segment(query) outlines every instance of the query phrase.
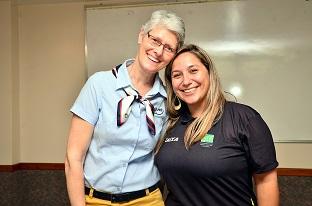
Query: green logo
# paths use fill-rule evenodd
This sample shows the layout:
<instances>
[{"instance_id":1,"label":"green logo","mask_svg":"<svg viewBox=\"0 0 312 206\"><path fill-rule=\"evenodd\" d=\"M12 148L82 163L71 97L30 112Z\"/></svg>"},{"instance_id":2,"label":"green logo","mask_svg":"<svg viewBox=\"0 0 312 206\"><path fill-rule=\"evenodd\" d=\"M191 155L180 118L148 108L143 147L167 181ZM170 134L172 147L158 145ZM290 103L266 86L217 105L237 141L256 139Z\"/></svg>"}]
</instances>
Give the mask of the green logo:
<instances>
[{"instance_id":1,"label":"green logo","mask_svg":"<svg viewBox=\"0 0 312 206\"><path fill-rule=\"evenodd\" d=\"M201 139L200 146L206 147L209 147L213 145L214 135L212 134L207 134Z\"/></svg>"}]
</instances>

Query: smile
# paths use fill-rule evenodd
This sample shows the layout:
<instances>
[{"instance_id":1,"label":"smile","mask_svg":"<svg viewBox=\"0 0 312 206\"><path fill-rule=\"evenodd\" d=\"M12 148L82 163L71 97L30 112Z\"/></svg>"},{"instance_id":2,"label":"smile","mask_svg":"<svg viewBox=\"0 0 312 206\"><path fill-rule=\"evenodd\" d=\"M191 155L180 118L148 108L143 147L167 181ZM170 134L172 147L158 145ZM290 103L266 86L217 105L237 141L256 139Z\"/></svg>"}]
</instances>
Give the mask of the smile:
<instances>
[{"instance_id":1,"label":"smile","mask_svg":"<svg viewBox=\"0 0 312 206\"><path fill-rule=\"evenodd\" d=\"M152 57L154 56L148 55L147 55L150 60L156 63L157 63L161 62L156 58Z\"/></svg>"},{"instance_id":2,"label":"smile","mask_svg":"<svg viewBox=\"0 0 312 206\"><path fill-rule=\"evenodd\" d=\"M193 92L196 88L195 87L193 88L182 90L184 93L189 93Z\"/></svg>"}]
</instances>

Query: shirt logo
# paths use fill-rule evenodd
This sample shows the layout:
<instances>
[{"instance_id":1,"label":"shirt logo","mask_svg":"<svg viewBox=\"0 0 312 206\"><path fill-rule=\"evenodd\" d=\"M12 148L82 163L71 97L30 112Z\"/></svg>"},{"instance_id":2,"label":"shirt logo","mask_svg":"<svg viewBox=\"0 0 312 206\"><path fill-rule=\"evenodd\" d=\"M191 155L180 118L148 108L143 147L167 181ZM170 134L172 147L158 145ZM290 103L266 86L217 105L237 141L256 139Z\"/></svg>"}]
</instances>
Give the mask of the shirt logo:
<instances>
[{"instance_id":1,"label":"shirt logo","mask_svg":"<svg viewBox=\"0 0 312 206\"><path fill-rule=\"evenodd\" d=\"M171 138L167 138L166 137L165 142L176 142L180 139L177 137L169 137Z\"/></svg>"},{"instance_id":2,"label":"shirt logo","mask_svg":"<svg viewBox=\"0 0 312 206\"><path fill-rule=\"evenodd\" d=\"M201 139L200 144L200 146L205 147L209 147L213 146L214 136L213 134L207 134Z\"/></svg>"},{"instance_id":3,"label":"shirt logo","mask_svg":"<svg viewBox=\"0 0 312 206\"><path fill-rule=\"evenodd\" d=\"M156 115L160 115L164 113L164 109L162 108L156 108L155 106L154 111L154 112Z\"/></svg>"}]
</instances>

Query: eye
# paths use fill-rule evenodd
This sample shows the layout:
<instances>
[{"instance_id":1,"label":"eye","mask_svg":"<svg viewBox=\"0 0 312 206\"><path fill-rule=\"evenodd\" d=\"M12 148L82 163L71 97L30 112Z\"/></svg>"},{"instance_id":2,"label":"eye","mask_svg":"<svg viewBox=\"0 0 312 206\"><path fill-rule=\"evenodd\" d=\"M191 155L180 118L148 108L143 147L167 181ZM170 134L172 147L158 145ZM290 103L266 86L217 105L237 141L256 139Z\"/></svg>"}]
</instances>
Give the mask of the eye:
<instances>
[{"instance_id":1,"label":"eye","mask_svg":"<svg viewBox=\"0 0 312 206\"><path fill-rule=\"evenodd\" d=\"M162 45L161 44L161 42L155 38L153 36L151 39L153 43L154 44L158 46Z\"/></svg>"},{"instance_id":2,"label":"eye","mask_svg":"<svg viewBox=\"0 0 312 206\"><path fill-rule=\"evenodd\" d=\"M194 74L198 72L198 69L196 68L192 68L191 70L190 68L190 73Z\"/></svg>"},{"instance_id":3,"label":"eye","mask_svg":"<svg viewBox=\"0 0 312 206\"><path fill-rule=\"evenodd\" d=\"M175 53L175 49L172 48L168 45L164 45L164 49L168 52L173 53Z\"/></svg>"},{"instance_id":4,"label":"eye","mask_svg":"<svg viewBox=\"0 0 312 206\"><path fill-rule=\"evenodd\" d=\"M172 78L176 79L181 77L183 75L179 72L173 72L172 74Z\"/></svg>"}]
</instances>

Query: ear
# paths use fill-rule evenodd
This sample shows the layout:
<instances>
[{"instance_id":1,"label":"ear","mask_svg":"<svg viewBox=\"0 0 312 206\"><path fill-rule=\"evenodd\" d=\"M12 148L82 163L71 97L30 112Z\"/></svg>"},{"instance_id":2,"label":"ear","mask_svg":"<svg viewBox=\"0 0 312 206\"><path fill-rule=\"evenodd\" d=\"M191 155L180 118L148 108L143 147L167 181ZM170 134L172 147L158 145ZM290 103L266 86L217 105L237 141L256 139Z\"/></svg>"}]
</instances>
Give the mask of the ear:
<instances>
[{"instance_id":1,"label":"ear","mask_svg":"<svg viewBox=\"0 0 312 206\"><path fill-rule=\"evenodd\" d=\"M142 27L138 37L138 44L141 44L143 40L144 34L145 36L144 31Z\"/></svg>"}]
</instances>

